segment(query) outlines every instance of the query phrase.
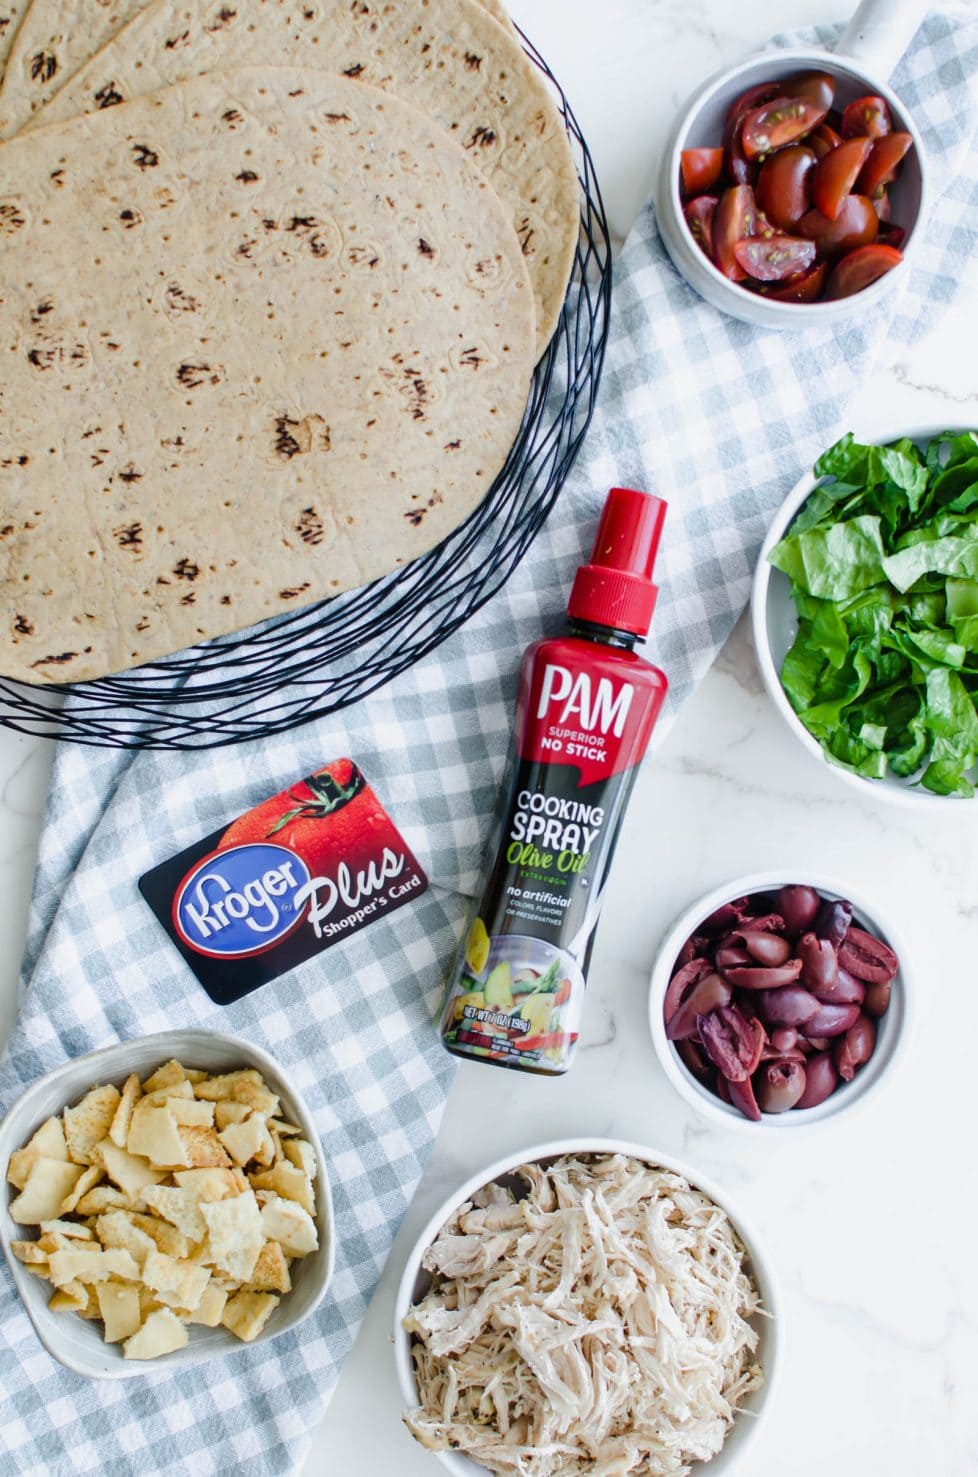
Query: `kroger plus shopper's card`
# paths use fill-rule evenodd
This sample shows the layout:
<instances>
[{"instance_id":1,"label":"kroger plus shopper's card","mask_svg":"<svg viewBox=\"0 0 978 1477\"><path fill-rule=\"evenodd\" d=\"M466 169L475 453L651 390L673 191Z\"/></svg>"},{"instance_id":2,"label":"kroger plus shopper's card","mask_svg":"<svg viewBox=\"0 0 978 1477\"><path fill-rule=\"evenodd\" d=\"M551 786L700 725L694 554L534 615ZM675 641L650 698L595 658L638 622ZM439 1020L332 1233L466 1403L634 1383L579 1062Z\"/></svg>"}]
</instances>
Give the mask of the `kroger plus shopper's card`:
<instances>
[{"instance_id":1,"label":"kroger plus shopper's card","mask_svg":"<svg viewBox=\"0 0 978 1477\"><path fill-rule=\"evenodd\" d=\"M220 1004L230 1003L423 894L428 885L426 876L358 766L348 758L332 762L145 874L138 883L143 895L210 997Z\"/></svg>"}]
</instances>

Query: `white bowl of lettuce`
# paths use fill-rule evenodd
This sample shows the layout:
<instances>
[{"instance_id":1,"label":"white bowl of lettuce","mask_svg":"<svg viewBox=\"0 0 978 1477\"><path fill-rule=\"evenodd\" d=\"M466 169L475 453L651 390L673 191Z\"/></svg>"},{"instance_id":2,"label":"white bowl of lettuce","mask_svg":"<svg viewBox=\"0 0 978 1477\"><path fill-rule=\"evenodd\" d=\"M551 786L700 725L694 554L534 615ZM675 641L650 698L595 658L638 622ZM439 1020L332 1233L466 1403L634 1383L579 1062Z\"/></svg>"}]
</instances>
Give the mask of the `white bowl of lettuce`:
<instances>
[{"instance_id":1,"label":"white bowl of lettuce","mask_svg":"<svg viewBox=\"0 0 978 1477\"><path fill-rule=\"evenodd\" d=\"M762 546L752 590L753 635L762 676L776 707L805 747L848 783L903 805L948 809L953 802L974 798L978 775L978 432L935 427L861 444L849 433L827 451L784 501Z\"/></svg>"}]
</instances>

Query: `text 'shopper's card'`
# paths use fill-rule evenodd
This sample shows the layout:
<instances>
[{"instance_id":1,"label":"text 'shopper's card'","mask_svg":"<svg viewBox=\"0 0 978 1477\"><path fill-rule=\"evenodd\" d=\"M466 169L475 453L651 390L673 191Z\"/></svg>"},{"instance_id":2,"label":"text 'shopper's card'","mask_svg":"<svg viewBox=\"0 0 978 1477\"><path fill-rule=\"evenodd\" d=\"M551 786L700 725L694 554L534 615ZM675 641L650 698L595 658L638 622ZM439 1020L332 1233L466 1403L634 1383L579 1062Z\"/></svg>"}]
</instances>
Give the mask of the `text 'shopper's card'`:
<instances>
[{"instance_id":1,"label":"text 'shopper's card'","mask_svg":"<svg viewBox=\"0 0 978 1477\"><path fill-rule=\"evenodd\" d=\"M428 885L426 876L358 766L351 759L339 759L244 814L222 831L215 832L143 875L139 889L208 994L217 1003L227 1005L421 895Z\"/></svg>"}]
</instances>

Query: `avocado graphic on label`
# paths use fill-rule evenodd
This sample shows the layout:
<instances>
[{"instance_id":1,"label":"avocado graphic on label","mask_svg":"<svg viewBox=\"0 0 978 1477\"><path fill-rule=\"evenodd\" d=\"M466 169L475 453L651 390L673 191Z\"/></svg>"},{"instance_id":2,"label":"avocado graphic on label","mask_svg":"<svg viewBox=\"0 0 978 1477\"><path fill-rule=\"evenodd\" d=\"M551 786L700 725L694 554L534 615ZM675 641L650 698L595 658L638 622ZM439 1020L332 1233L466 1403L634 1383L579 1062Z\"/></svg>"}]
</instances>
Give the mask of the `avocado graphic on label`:
<instances>
[{"instance_id":1,"label":"avocado graphic on label","mask_svg":"<svg viewBox=\"0 0 978 1477\"><path fill-rule=\"evenodd\" d=\"M502 961L493 968L488 977L485 988L486 1007L508 1014L513 1009L512 982L511 967L509 961Z\"/></svg>"}]
</instances>

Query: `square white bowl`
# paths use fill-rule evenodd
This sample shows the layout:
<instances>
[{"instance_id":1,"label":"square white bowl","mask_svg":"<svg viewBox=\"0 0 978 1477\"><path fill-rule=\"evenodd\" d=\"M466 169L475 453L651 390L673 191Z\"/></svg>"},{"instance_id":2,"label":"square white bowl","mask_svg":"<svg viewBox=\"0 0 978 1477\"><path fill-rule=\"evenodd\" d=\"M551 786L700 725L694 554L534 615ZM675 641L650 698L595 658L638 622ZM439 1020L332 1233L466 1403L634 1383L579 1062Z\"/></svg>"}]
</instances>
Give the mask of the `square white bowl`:
<instances>
[{"instance_id":1,"label":"square white bowl","mask_svg":"<svg viewBox=\"0 0 978 1477\"><path fill-rule=\"evenodd\" d=\"M120 1379L202 1362L249 1348L294 1328L319 1305L331 1280L335 1256L333 1213L326 1166L313 1120L302 1098L290 1087L281 1068L266 1052L239 1038L206 1030L186 1029L155 1034L115 1044L64 1063L27 1089L0 1123L0 1174L9 1193L0 1196L0 1242L19 1295L42 1344L55 1359L77 1374L94 1379ZM11 1153L25 1144L42 1122L78 1101L92 1085L110 1083L120 1086L132 1071L143 1077L172 1057L187 1067L220 1073L242 1068L256 1068L281 1100L283 1117L299 1126L316 1153L318 1170L315 1181L318 1250L292 1264L293 1289L283 1298L259 1336L248 1345L223 1328L190 1327L188 1345L158 1359L144 1362L124 1360L121 1345L104 1343L99 1325L74 1314L50 1311L51 1284L30 1274L11 1251L11 1240L29 1238L36 1228L17 1226L8 1209L16 1193L5 1179Z\"/></svg>"}]
</instances>

